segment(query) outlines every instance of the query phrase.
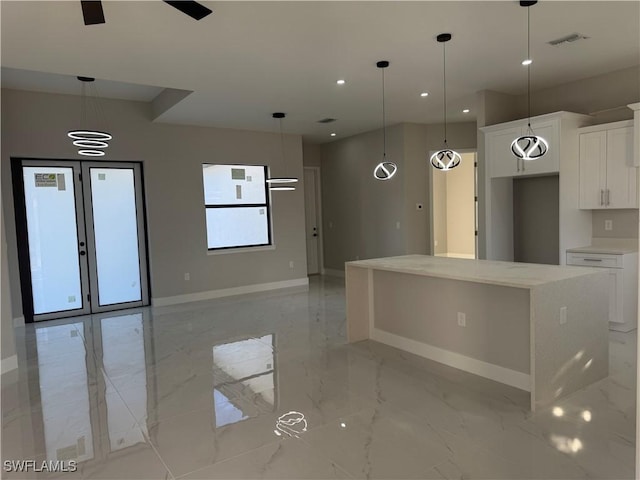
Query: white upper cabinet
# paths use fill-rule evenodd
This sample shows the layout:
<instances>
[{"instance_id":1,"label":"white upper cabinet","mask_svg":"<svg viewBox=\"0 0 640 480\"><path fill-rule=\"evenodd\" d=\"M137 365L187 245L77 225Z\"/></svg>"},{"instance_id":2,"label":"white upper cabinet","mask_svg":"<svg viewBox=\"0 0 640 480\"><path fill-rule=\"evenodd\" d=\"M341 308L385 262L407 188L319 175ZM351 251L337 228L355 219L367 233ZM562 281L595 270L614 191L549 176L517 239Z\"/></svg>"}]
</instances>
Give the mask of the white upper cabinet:
<instances>
[{"instance_id":1,"label":"white upper cabinet","mask_svg":"<svg viewBox=\"0 0 640 480\"><path fill-rule=\"evenodd\" d=\"M583 128L579 130L580 157L579 162L579 196L581 209L613 209L638 208L637 167L634 167L633 124L625 121Z\"/></svg>"},{"instance_id":2,"label":"white upper cabinet","mask_svg":"<svg viewBox=\"0 0 640 480\"><path fill-rule=\"evenodd\" d=\"M514 177L526 175L535 175L559 172L559 140L560 118L547 118L541 119L531 118L531 126L535 134L544 138L548 144L548 152L539 159L526 161L519 159L512 153L511 146L513 140L528 133L528 121L525 119L509 123L503 126L495 126L482 128L485 133L486 159L489 169L490 178L509 177Z\"/></svg>"}]
</instances>

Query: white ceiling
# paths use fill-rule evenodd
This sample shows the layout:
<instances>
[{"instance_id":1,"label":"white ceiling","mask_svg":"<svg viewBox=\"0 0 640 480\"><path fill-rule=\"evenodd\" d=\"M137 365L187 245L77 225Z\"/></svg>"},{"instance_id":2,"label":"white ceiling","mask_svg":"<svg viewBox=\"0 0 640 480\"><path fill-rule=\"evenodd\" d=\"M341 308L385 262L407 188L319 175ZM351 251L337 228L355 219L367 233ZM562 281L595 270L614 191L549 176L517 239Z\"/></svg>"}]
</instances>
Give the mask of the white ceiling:
<instances>
[{"instance_id":1,"label":"white ceiling","mask_svg":"<svg viewBox=\"0 0 640 480\"><path fill-rule=\"evenodd\" d=\"M374 64L379 60L390 60L391 66L385 71L387 123L410 122L427 123L442 122L442 45L434 41L437 34L450 31L454 38L447 44L448 116L450 121L474 120L475 93L486 88L516 95L526 92L526 69L519 64L526 54L526 10L515 1L431 2L340 1L226 2L202 1L215 12L198 23L160 1L103 1L106 25L84 26L79 1L1 1L2 87L68 93L79 92L76 75L92 76L107 82L96 82L102 96L148 101L164 87L194 92L158 118L161 122L272 131L278 128L270 113L286 111L285 131L304 135L307 141L329 142L329 132L336 131L338 138L381 127L381 74ZM532 50L532 86L539 89L640 64L640 2L636 1L543 1L531 8ZM545 43L576 31L591 38L556 48ZM339 119L328 126L316 123L325 116ZM340 77L348 82L341 87L335 83ZM468 115L460 111L465 107L472 109ZM421 99L422 90L431 94Z\"/></svg>"}]
</instances>

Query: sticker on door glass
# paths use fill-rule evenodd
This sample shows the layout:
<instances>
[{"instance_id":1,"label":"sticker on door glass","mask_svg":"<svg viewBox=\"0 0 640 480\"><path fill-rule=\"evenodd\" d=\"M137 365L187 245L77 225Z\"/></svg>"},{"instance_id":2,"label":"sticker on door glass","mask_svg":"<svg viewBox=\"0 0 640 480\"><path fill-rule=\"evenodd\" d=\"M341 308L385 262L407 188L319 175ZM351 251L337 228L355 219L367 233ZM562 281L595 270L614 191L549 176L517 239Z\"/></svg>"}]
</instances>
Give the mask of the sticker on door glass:
<instances>
[{"instance_id":1,"label":"sticker on door glass","mask_svg":"<svg viewBox=\"0 0 640 480\"><path fill-rule=\"evenodd\" d=\"M242 186L240 185L236 185L236 199L242 199Z\"/></svg>"},{"instance_id":2,"label":"sticker on door glass","mask_svg":"<svg viewBox=\"0 0 640 480\"><path fill-rule=\"evenodd\" d=\"M231 176L233 180L245 180L245 169L239 168L232 168L231 171Z\"/></svg>"},{"instance_id":3,"label":"sticker on door glass","mask_svg":"<svg viewBox=\"0 0 640 480\"><path fill-rule=\"evenodd\" d=\"M54 173L35 173L35 187L57 187L57 175Z\"/></svg>"},{"instance_id":4,"label":"sticker on door glass","mask_svg":"<svg viewBox=\"0 0 640 480\"><path fill-rule=\"evenodd\" d=\"M98 173L98 180L106 180L106 174L104 173Z\"/></svg>"},{"instance_id":5,"label":"sticker on door glass","mask_svg":"<svg viewBox=\"0 0 640 480\"><path fill-rule=\"evenodd\" d=\"M64 191L66 190L65 175L63 174L57 174L57 182L58 190L60 191Z\"/></svg>"}]
</instances>

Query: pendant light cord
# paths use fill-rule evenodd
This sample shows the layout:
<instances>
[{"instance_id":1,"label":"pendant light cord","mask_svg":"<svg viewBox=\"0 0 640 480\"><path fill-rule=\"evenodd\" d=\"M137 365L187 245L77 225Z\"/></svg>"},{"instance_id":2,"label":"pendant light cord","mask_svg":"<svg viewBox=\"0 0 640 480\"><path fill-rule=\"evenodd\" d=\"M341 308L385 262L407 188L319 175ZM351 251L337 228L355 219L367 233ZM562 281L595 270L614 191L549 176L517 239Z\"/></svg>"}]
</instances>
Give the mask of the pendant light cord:
<instances>
[{"instance_id":1,"label":"pendant light cord","mask_svg":"<svg viewBox=\"0 0 640 480\"><path fill-rule=\"evenodd\" d=\"M280 136L281 150L281 157L283 169L283 173L286 175L287 172L285 160L284 145L283 131L282 122L282 118L280 118L279 121Z\"/></svg>"},{"instance_id":2,"label":"pendant light cord","mask_svg":"<svg viewBox=\"0 0 640 480\"><path fill-rule=\"evenodd\" d=\"M385 108L385 77L384 72L385 68L381 68L382 72L382 102L383 136L383 159L386 159L386 132L385 113L386 115Z\"/></svg>"},{"instance_id":3,"label":"pendant light cord","mask_svg":"<svg viewBox=\"0 0 640 480\"><path fill-rule=\"evenodd\" d=\"M446 42L443 42L443 73L444 95L444 108L443 106L444 112L444 143L447 147L447 116L446 101L447 97L446 92Z\"/></svg>"},{"instance_id":4,"label":"pendant light cord","mask_svg":"<svg viewBox=\"0 0 640 480\"><path fill-rule=\"evenodd\" d=\"M530 122L531 114L531 63L527 64L528 82L528 128L531 132L531 126ZM527 6L527 60L531 61L530 48L530 6Z\"/></svg>"}]
</instances>

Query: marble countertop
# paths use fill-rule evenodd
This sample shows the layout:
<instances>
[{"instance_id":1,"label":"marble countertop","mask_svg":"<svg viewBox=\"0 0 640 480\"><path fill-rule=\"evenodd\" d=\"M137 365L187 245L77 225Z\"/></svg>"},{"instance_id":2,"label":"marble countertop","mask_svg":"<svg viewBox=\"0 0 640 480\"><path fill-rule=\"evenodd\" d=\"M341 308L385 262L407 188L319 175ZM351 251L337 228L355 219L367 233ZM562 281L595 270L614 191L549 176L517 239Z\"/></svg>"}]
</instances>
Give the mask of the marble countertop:
<instances>
[{"instance_id":1,"label":"marble countertop","mask_svg":"<svg viewBox=\"0 0 640 480\"><path fill-rule=\"evenodd\" d=\"M483 260L437 257L425 255L408 255L401 256L346 262L346 266L350 266L451 279L519 288L531 288L548 283L583 276L601 273L602 269L595 268L519 263Z\"/></svg>"},{"instance_id":2,"label":"marble countertop","mask_svg":"<svg viewBox=\"0 0 640 480\"><path fill-rule=\"evenodd\" d=\"M625 254L638 252L638 239L599 238L593 238L591 245L566 249L567 252L576 253L590 253L613 254Z\"/></svg>"}]
</instances>

